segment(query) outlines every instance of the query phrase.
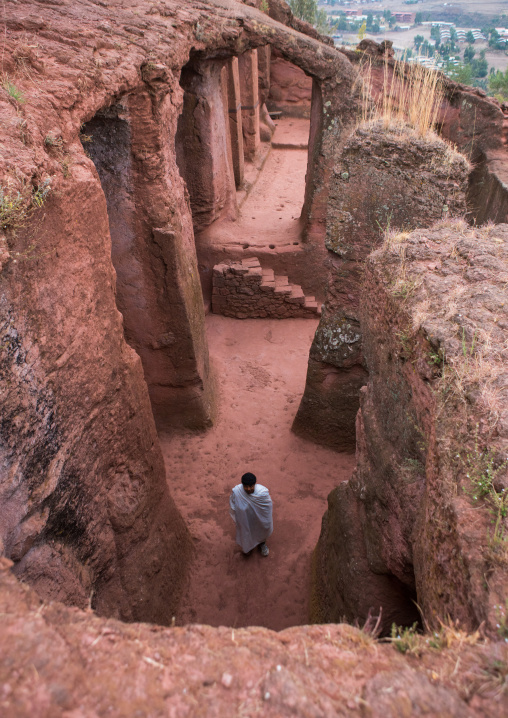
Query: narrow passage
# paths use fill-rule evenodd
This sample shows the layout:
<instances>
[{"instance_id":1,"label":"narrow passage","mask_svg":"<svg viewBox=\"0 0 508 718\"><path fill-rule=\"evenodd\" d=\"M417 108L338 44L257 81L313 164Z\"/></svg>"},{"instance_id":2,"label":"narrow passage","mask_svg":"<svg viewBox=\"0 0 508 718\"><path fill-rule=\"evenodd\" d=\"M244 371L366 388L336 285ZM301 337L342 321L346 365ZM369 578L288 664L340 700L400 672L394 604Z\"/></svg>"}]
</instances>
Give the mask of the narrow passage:
<instances>
[{"instance_id":1,"label":"narrow passage","mask_svg":"<svg viewBox=\"0 0 508 718\"><path fill-rule=\"evenodd\" d=\"M238 230L243 240L254 250L257 246L275 245L275 247L294 246L300 240L300 226L299 219L304 199L308 152L307 148L310 124L309 120L297 118L282 118L277 121L277 125L272 141L272 147L258 180L241 206ZM253 167L246 166L246 177L248 177Z\"/></svg>"},{"instance_id":2,"label":"narrow passage","mask_svg":"<svg viewBox=\"0 0 508 718\"><path fill-rule=\"evenodd\" d=\"M236 320L210 314L206 320L210 352L218 383L219 415L214 427L205 434L184 434L160 437L166 464L170 490L193 536L196 553L188 587L177 620L177 624L199 623L237 627L259 625L277 630L308 622L311 555L318 538L327 495L333 487L350 476L355 460L353 455L340 454L298 438L289 431L304 388L309 349L318 321L306 319L280 320ZM274 505L274 533L268 541L270 555L263 559L256 550L246 559L235 542L234 525L229 516L229 493L245 471L252 471L270 490Z\"/></svg>"},{"instance_id":3,"label":"narrow passage","mask_svg":"<svg viewBox=\"0 0 508 718\"><path fill-rule=\"evenodd\" d=\"M245 164L245 186L249 188L248 195L245 189L238 190L237 196L240 212L237 221L217 221L201 232L197 238L198 252L206 246L221 247L226 253L229 248L239 245L249 249L249 253L267 249L291 248L296 252L300 243L300 216L305 194L305 181L308 154L307 147L310 123L308 119L292 118L278 119L270 151L264 147L257 162Z\"/></svg>"}]
</instances>

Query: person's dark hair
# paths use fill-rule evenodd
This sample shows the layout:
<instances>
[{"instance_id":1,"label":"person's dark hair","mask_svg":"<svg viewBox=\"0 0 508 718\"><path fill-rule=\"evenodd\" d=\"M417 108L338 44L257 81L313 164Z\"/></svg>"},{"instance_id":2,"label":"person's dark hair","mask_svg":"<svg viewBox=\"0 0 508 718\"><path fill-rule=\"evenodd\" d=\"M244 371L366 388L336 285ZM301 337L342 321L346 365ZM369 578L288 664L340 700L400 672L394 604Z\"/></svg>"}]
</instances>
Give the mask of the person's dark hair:
<instances>
[{"instance_id":1,"label":"person's dark hair","mask_svg":"<svg viewBox=\"0 0 508 718\"><path fill-rule=\"evenodd\" d=\"M250 486L254 485L257 481L256 477L253 473L247 472L241 477L241 481L243 485Z\"/></svg>"}]
</instances>

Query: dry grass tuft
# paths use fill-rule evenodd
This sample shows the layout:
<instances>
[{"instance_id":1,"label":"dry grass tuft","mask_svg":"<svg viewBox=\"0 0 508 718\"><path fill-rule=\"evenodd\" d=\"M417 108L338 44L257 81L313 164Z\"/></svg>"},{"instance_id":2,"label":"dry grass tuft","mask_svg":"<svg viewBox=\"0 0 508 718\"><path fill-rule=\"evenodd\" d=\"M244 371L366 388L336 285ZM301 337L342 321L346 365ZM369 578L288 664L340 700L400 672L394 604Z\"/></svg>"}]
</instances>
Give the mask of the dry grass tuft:
<instances>
[{"instance_id":1,"label":"dry grass tuft","mask_svg":"<svg viewBox=\"0 0 508 718\"><path fill-rule=\"evenodd\" d=\"M363 67L362 106L362 123L382 121L384 128L412 127L418 135L424 137L432 133L435 125L439 108L444 97L444 92L440 73L426 68L418 64L409 65L396 60L392 70L386 58L384 68L384 79L382 92L376 101L372 99L372 67L370 63ZM450 162L454 158L451 153Z\"/></svg>"},{"instance_id":2,"label":"dry grass tuft","mask_svg":"<svg viewBox=\"0 0 508 718\"><path fill-rule=\"evenodd\" d=\"M34 187L24 180L18 182L13 185L0 185L0 229L15 232L26 224L35 209L39 209L43 206L51 189L51 179L47 178Z\"/></svg>"},{"instance_id":3,"label":"dry grass tuft","mask_svg":"<svg viewBox=\"0 0 508 718\"><path fill-rule=\"evenodd\" d=\"M476 645L484 640L479 629L471 633L469 633L461 628L458 621L453 621L449 617L445 622L438 618L439 629L434 631L427 628L429 634L425 636L426 643L432 648L440 650L454 648L456 647L460 649L465 645Z\"/></svg>"}]
</instances>

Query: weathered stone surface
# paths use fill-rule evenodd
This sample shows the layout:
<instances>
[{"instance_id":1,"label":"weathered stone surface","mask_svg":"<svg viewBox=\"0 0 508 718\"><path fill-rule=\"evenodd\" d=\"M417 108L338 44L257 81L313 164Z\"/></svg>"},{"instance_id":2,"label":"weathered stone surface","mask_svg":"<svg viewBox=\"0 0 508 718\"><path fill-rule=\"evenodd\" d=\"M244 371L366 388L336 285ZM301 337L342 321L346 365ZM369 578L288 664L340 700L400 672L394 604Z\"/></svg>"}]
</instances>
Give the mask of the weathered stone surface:
<instances>
[{"instance_id":1,"label":"weathered stone surface","mask_svg":"<svg viewBox=\"0 0 508 718\"><path fill-rule=\"evenodd\" d=\"M469 166L465 158L437 137L423 138L407 128L385 129L380 123L358 127L347 140L335 165L330 186L327 215L326 247L339 257L330 259L327 295L321 320L311 349L306 388L293 428L299 434L341 450L354 448L355 440L354 429L360 387L365 383L366 375L362 354L362 334L359 324L358 311L364 262L369 253L382 239L384 230L396 227L407 229L429 225L444 216L463 216L466 210L465 193Z\"/></svg>"},{"instance_id":2,"label":"weathered stone surface","mask_svg":"<svg viewBox=\"0 0 508 718\"><path fill-rule=\"evenodd\" d=\"M226 69L224 61L197 61L188 63L182 71L180 83L184 90L184 104L178 122L178 131L176 137L176 157L179 169L188 189L195 231L202 229L221 217L236 216L235 174L233 164L229 118L228 77L221 72ZM235 86L233 76L232 83L233 97ZM243 172L238 161L238 172ZM230 69L233 75L236 67Z\"/></svg>"},{"instance_id":3,"label":"weathered stone surface","mask_svg":"<svg viewBox=\"0 0 508 718\"><path fill-rule=\"evenodd\" d=\"M505 287L508 276L508 224L475 230L460 222L447 221L433 228L399 236L369 257L363 286L360 319L368 381L361 393L361 407L357 421L357 467L350 481L332 492L316 555L317 589L322 621L361 615L383 608L384 630L388 630L398 611L406 621L415 599L428 626L435 627L448 616L470 630L485 622L492 635L498 635L498 625L504 625L506 585L506 518L495 509L508 475L508 465L503 462L508 453L508 387L506 369L506 332L508 328ZM483 493L479 487L498 466L498 487Z\"/></svg>"},{"instance_id":4,"label":"weathered stone surface","mask_svg":"<svg viewBox=\"0 0 508 718\"><path fill-rule=\"evenodd\" d=\"M428 715L462 718L503 715L508 708L506 694L502 689L508 655L507 645L467 645L449 635L448 645L436 651L422 639L418 656L405 657L391 646L379 644L357 629L347 625L293 627L278 633L262 628L236 629L201 626L163 628L142 624L128 625L54 603L44 606L28 588L17 583L4 564L0 570L0 610L3 616L0 637L0 705L4 718L63 718L108 715L116 718L122 716L207 716L220 718L261 715L274 718L294 716L388 718Z\"/></svg>"},{"instance_id":5,"label":"weathered stone surface","mask_svg":"<svg viewBox=\"0 0 508 718\"><path fill-rule=\"evenodd\" d=\"M312 93L312 78L307 76L301 69L285 60L276 53L272 53L270 79L270 92L268 106L270 110L282 111L285 116L302 117L310 117Z\"/></svg>"},{"instance_id":6,"label":"weathered stone surface","mask_svg":"<svg viewBox=\"0 0 508 718\"><path fill-rule=\"evenodd\" d=\"M89 602L101 613L129 619L144 619L165 622L171 620L170 605L176 605L189 554L189 536L168 494L163 464L139 356L125 343L121 318L115 304L106 204L90 160L76 160L70 181L60 178L36 223L9 240L20 256L7 264L0 277L0 374L1 382L0 505L0 530L5 552L14 558L16 574L32 582L43 597L57 597L84 607ZM35 250L25 249L35 240Z\"/></svg>"}]
</instances>

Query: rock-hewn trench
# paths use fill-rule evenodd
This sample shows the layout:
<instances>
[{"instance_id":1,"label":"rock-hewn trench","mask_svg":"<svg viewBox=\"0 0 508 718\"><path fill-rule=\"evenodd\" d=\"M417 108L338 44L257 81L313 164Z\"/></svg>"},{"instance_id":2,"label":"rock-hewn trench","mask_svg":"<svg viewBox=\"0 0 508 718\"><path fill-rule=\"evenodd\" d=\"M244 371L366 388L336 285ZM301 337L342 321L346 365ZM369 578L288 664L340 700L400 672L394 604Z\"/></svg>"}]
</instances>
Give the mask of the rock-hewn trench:
<instances>
[{"instance_id":1,"label":"rock-hewn trench","mask_svg":"<svg viewBox=\"0 0 508 718\"><path fill-rule=\"evenodd\" d=\"M181 7L176 3L35 4L6 5L0 107L2 222L0 233L1 379L0 456L0 602L5 628L0 637L1 707L7 716L148 715L336 715L388 715L425 713L431 704L439 715L497 715L506 705L507 632L505 491L507 479L506 289L507 241L503 107L480 92L443 80L444 96L437 125L442 136L421 137L409 128L358 124L361 96L358 67L368 57L372 65L373 95L380 91L383 71L394 71L389 47L363 41L357 53L337 51L278 0L268 3L213 0ZM288 409L279 441L235 458L213 438L227 412L231 433L248 434L249 404L239 391L229 406L217 360L210 362L204 309L225 310L245 319L209 316L209 332L227 335L230 348L245 334L244 348L282 343L278 360L289 374L298 331L311 343L305 385L272 401L297 409L291 435ZM196 542L196 521L223 509L229 487L248 459L266 474L279 447L288 451L274 479L286 552L274 535L272 556L248 568L224 541L228 529L207 524ZM275 151L293 151L277 138L269 111L310 123L303 208L281 237L264 242L244 220L250 189ZM227 354L263 410L263 384L286 380L240 354ZM376 641L368 626L387 636L393 623L408 627L415 621L426 634L405 633L394 642L409 658ZM186 478L204 467L209 443L222 482L201 476L189 487ZM314 315L323 301L320 321L305 319L281 320L292 306ZM296 626L276 634L265 628L235 629L255 623L280 629L306 620L321 626ZM295 492L286 477L307 471L313 476ZM242 585L232 609L224 598L241 575ZM226 628L168 626L201 619ZM262 584L274 566L284 589ZM319 507L331 488L317 547ZM188 494L201 491L208 495L195 511ZM190 577L193 561L212 588ZM198 463L189 466L184 451L193 444ZM213 563L228 582L214 584ZM364 631L339 623L344 620L366 625ZM229 280L215 265L232 265ZM131 678L119 694L118 675Z\"/></svg>"}]
</instances>

